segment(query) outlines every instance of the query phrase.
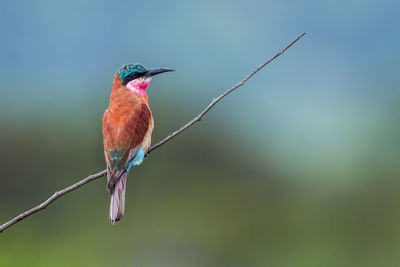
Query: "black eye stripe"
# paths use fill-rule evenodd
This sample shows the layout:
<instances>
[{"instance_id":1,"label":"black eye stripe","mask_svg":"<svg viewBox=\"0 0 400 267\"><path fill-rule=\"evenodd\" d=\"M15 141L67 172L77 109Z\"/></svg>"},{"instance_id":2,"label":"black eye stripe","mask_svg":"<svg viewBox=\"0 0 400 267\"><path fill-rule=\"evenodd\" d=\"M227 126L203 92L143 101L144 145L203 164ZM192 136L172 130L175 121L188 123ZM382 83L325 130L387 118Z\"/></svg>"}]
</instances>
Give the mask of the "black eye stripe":
<instances>
[{"instance_id":1,"label":"black eye stripe","mask_svg":"<svg viewBox=\"0 0 400 267\"><path fill-rule=\"evenodd\" d=\"M133 73L123 78L122 82L122 86L123 84L124 86L131 81L136 79L145 75L145 73Z\"/></svg>"}]
</instances>

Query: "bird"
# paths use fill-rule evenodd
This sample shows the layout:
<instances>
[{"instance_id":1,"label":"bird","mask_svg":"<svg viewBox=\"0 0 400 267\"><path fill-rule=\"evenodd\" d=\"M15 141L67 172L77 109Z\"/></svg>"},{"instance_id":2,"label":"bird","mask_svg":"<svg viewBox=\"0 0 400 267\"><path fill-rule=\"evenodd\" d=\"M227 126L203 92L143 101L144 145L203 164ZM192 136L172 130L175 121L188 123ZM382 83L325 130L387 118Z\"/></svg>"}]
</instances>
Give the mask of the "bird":
<instances>
[{"instance_id":1,"label":"bird","mask_svg":"<svg viewBox=\"0 0 400 267\"><path fill-rule=\"evenodd\" d=\"M153 76L166 72L175 71L168 68L146 68L140 64L125 64L115 73L112 88L109 105L103 116L102 127L104 151L107 168L107 189L111 195L109 217L110 223L114 223L122 219L124 215L125 203L125 192L128 173L132 166L141 164L151 144L151 137L154 126L153 117L148 102L148 97L146 91L150 83Z\"/></svg>"}]
</instances>

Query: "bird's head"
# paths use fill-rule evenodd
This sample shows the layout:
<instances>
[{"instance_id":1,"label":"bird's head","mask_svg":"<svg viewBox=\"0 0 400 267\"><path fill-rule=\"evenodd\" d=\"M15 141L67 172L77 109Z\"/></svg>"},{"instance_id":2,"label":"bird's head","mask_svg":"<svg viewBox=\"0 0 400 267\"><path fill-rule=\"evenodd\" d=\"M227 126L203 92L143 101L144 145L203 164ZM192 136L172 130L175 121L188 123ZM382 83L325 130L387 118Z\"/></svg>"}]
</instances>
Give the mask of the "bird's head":
<instances>
[{"instance_id":1,"label":"bird's head","mask_svg":"<svg viewBox=\"0 0 400 267\"><path fill-rule=\"evenodd\" d=\"M164 68L154 68L146 69L143 65L139 64L126 64L119 69L117 73L122 85L132 90L145 91L151 80L152 76L165 72L173 71L172 69Z\"/></svg>"}]
</instances>

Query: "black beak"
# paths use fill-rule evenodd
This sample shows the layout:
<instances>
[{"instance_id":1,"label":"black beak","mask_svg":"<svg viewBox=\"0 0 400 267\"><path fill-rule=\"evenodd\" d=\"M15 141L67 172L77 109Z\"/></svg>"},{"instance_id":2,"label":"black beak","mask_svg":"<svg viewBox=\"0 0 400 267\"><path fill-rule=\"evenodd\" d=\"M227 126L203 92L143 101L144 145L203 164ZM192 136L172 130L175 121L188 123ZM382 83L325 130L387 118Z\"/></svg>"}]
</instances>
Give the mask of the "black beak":
<instances>
[{"instance_id":1,"label":"black beak","mask_svg":"<svg viewBox=\"0 0 400 267\"><path fill-rule=\"evenodd\" d=\"M144 75L147 77L149 77L165 72L175 71L173 69L161 68L150 68L149 70L148 68L148 72Z\"/></svg>"}]
</instances>

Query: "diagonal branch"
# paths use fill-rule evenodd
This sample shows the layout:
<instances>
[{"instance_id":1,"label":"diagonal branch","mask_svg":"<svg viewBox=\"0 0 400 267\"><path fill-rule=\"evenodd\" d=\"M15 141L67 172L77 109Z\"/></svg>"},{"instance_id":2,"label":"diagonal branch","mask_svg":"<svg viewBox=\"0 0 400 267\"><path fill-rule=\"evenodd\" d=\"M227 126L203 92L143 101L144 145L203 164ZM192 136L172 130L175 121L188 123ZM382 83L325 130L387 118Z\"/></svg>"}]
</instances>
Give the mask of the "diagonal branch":
<instances>
[{"instance_id":1,"label":"diagonal branch","mask_svg":"<svg viewBox=\"0 0 400 267\"><path fill-rule=\"evenodd\" d=\"M248 75L240 82L231 88L227 90L219 96L212 101L203 111L179 129L171 133L166 137L162 140L154 145L148 150L147 155L152 151L160 146L164 144L177 135L181 133L194 124L202 119L203 116L224 97L245 83L264 67L271 62L281 55L307 33L304 32L278 53L276 55L269 59L259 66L252 72ZM0 230L1 232L1 227Z\"/></svg>"},{"instance_id":2,"label":"diagonal branch","mask_svg":"<svg viewBox=\"0 0 400 267\"><path fill-rule=\"evenodd\" d=\"M210 104L200 113L190 121L183 126L179 129L171 133L161 141L150 147L148 151L146 156L151 152L167 142L171 139L184 131L190 127L197 122L201 120L204 115L220 101L220 100L239 87L243 85L258 72L267 65L274 60L280 56L307 33L303 33L294 40L277 54L263 63L236 85L229 89L224 92L216 98L214 98ZM0 233L18 222L35 213L41 210L46 208L53 202L57 199L66 194L77 189L82 186L94 180L106 175L106 170L93 174L82 180L72 185L54 193L53 195L44 202L23 213L1 225L0 226Z\"/></svg>"}]
</instances>

